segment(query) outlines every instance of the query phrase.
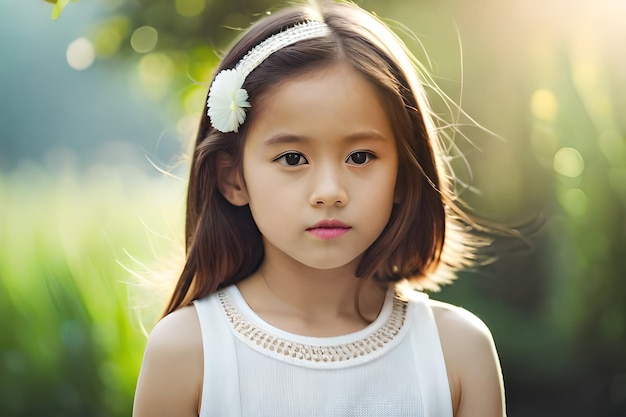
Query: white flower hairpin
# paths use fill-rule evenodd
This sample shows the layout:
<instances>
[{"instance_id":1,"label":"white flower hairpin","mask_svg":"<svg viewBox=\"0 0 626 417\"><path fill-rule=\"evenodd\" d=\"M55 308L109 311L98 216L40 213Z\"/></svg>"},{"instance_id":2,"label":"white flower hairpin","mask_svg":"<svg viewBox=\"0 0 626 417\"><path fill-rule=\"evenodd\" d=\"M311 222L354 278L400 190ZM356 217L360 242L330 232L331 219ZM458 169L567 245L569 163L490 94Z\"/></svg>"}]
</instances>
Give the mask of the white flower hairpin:
<instances>
[{"instance_id":1,"label":"white flower hairpin","mask_svg":"<svg viewBox=\"0 0 626 417\"><path fill-rule=\"evenodd\" d=\"M213 81L210 88L207 101L207 113L214 128L224 133L231 132L238 132L240 126L244 123L246 116L246 108L252 107L248 101L248 93L243 87L246 78L252 71L273 53L287 46L300 41L325 36L330 33L330 29L325 23L314 21L309 21L294 26L269 37L251 49L237 64L234 69L225 69L219 72Z\"/></svg>"},{"instance_id":2,"label":"white flower hairpin","mask_svg":"<svg viewBox=\"0 0 626 417\"><path fill-rule=\"evenodd\" d=\"M207 102L208 108L207 114L210 117L211 123L216 129L222 132L237 132L240 125L244 122L246 114L244 108L251 107L248 101L248 94L246 90L242 88L245 78L236 68L221 71L215 78L211 86Z\"/></svg>"}]
</instances>

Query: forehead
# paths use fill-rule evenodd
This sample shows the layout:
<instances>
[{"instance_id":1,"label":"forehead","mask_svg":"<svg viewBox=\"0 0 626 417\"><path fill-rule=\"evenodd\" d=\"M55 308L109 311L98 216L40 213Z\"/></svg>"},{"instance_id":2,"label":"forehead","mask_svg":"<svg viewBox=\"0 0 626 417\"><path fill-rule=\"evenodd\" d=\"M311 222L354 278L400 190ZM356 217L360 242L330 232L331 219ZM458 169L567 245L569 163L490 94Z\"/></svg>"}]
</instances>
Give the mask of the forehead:
<instances>
[{"instance_id":1,"label":"forehead","mask_svg":"<svg viewBox=\"0 0 626 417\"><path fill-rule=\"evenodd\" d=\"M337 64L308 71L283 81L267 90L260 99L255 102L254 116L250 121L247 140L254 140L260 138L264 140L277 135L294 135L310 138L341 138L358 136L359 132L372 132L393 142L393 130L375 86L363 76L346 64Z\"/></svg>"}]
</instances>

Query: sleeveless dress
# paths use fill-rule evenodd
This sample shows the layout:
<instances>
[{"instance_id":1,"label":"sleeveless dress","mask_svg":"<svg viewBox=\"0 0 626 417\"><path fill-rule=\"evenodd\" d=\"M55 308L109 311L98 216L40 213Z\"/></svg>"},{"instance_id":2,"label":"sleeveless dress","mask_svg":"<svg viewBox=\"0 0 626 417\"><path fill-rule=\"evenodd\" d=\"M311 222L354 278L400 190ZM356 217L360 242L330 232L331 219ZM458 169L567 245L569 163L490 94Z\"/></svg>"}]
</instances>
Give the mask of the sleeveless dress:
<instances>
[{"instance_id":1,"label":"sleeveless dress","mask_svg":"<svg viewBox=\"0 0 626 417\"><path fill-rule=\"evenodd\" d=\"M204 377L200 417L283 417L378 416L452 417L451 397L441 345L428 297L418 292L402 295L389 290L377 320L360 331L337 337L307 337L286 332L265 322L248 306L236 286L231 286L194 302L200 323L204 353Z\"/></svg>"}]
</instances>

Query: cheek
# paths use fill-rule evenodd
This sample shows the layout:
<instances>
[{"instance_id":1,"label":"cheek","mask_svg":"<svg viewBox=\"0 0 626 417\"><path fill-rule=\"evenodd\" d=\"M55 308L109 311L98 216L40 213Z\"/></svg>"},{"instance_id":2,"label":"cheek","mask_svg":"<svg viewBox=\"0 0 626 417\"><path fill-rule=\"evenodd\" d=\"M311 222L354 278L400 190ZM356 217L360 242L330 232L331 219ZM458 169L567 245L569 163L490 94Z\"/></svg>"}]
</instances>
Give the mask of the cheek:
<instances>
[{"instance_id":1,"label":"cheek","mask_svg":"<svg viewBox=\"0 0 626 417\"><path fill-rule=\"evenodd\" d=\"M382 190L382 194L385 198L385 200L390 199L394 202L397 195L401 189L399 186L398 169L397 164L392 164L381 177L380 181L379 190Z\"/></svg>"},{"instance_id":2,"label":"cheek","mask_svg":"<svg viewBox=\"0 0 626 417\"><path fill-rule=\"evenodd\" d=\"M272 177L271 172L258 167L250 167L247 170L244 165L244 175L246 190L251 206L260 206L270 204L274 202L277 196L281 194L282 187L276 184L276 179Z\"/></svg>"},{"instance_id":3,"label":"cheek","mask_svg":"<svg viewBox=\"0 0 626 417\"><path fill-rule=\"evenodd\" d=\"M389 219L393 206L396 201L396 177L395 170L391 170L380 176L378 180L370 182L364 188L366 192L362 194L362 198L358 203L368 208L369 215L372 216L372 221L376 221L377 226L385 225Z\"/></svg>"},{"instance_id":4,"label":"cheek","mask_svg":"<svg viewBox=\"0 0 626 417\"><path fill-rule=\"evenodd\" d=\"M244 177L246 180L246 191L248 198L248 202L252 216L257 226L262 231L268 227L274 228L281 223L284 218L281 214L284 208L287 204L285 200L285 192L284 187L278 186L267 173L261 169L250 167L247 170L244 165Z\"/></svg>"}]
</instances>

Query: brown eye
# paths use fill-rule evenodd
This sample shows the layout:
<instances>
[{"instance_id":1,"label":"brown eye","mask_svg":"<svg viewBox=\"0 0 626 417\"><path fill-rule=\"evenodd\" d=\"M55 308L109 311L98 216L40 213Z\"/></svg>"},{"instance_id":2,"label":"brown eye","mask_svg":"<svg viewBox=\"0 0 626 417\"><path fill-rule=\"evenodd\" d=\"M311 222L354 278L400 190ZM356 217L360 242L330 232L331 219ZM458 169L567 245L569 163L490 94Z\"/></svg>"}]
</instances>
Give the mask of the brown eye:
<instances>
[{"instance_id":1,"label":"brown eye","mask_svg":"<svg viewBox=\"0 0 626 417\"><path fill-rule=\"evenodd\" d=\"M282 155L275 160L286 166L295 166L302 165L308 163L306 159L302 154L294 152L289 152Z\"/></svg>"},{"instance_id":2,"label":"brown eye","mask_svg":"<svg viewBox=\"0 0 626 417\"><path fill-rule=\"evenodd\" d=\"M350 163L354 165L362 165L370 161L374 158L374 155L369 152L363 151L358 151L350 154L347 159L346 162Z\"/></svg>"}]
</instances>

